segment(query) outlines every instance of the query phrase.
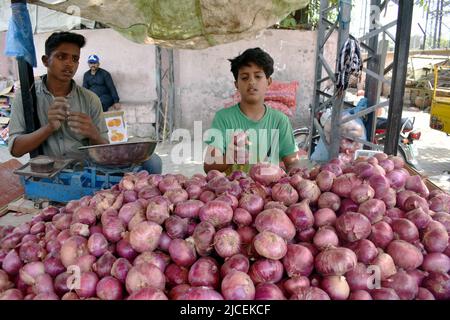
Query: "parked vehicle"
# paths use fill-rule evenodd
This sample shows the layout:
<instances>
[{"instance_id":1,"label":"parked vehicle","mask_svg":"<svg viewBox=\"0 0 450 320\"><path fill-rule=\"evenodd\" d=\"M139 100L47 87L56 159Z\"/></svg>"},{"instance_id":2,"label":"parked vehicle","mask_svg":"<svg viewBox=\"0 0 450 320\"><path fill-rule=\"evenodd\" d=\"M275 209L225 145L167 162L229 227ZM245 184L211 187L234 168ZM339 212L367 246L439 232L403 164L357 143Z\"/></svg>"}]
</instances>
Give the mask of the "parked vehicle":
<instances>
[{"instance_id":1,"label":"parked vehicle","mask_svg":"<svg viewBox=\"0 0 450 320\"><path fill-rule=\"evenodd\" d=\"M418 150L414 141L421 139L421 134L420 130L414 128L415 118L413 117L407 117L401 119L401 126L400 135L398 143L398 150L397 154L403 157L406 163L411 166L420 171L421 169L417 160L418 154ZM320 138L320 134L316 134L311 140L311 131L309 127L294 128L294 135L298 148L309 152L312 144L313 151ZM387 129L387 118L378 117L377 120L375 135L371 142L384 147ZM323 125L319 120L319 124ZM320 115L318 115L319 119Z\"/></svg>"}]
</instances>

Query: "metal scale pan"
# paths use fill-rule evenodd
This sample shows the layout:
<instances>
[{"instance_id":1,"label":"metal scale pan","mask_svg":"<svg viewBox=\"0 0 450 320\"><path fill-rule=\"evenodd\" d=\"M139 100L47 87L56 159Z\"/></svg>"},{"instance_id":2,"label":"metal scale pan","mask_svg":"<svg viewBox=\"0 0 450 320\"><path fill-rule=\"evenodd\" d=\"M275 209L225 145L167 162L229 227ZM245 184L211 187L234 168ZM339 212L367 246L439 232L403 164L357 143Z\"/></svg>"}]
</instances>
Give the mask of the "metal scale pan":
<instances>
[{"instance_id":1,"label":"metal scale pan","mask_svg":"<svg viewBox=\"0 0 450 320\"><path fill-rule=\"evenodd\" d=\"M138 165L150 158L154 151L157 145L157 141L153 140L140 140L129 142L123 143L105 144L80 147L79 150L87 150L89 157L93 163L101 167L131 167L134 165Z\"/></svg>"},{"instance_id":2,"label":"metal scale pan","mask_svg":"<svg viewBox=\"0 0 450 320\"><path fill-rule=\"evenodd\" d=\"M56 176L63 170L71 165L77 161L73 159L53 159L54 161L53 170L46 172L41 172L33 171L31 164L31 162L29 162L14 171L15 174L22 176L28 177L45 178L52 179ZM45 156L39 156L34 159L50 159L49 157Z\"/></svg>"}]
</instances>

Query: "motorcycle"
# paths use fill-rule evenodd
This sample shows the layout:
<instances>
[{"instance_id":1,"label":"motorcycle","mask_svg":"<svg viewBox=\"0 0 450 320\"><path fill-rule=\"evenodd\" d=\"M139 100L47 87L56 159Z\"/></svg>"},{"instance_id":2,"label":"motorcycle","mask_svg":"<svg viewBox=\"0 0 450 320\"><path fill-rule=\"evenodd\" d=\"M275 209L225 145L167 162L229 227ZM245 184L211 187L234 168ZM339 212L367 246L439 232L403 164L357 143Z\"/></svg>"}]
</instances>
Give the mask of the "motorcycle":
<instances>
[{"instance_id":1,"label":"motorcycle","mask_svg":"<svg viewBox=\"0 0 450 320\"><path fill-rule=\"evenodd\" d=\"M421 131L414 128L415 117L406 117L401 119L401 126L400 133L397 150L397 155L399 155L404 159L406 163L413 167L417 170L421 171L421 168L417 160L418 155L419 155L418 151L417 146L414 142L421 138ZM377 118L376 128L373 143L380 145L384 145L386 137L387 127L388 122L387 118Z\"/></svg>"},{"instance_id":2,"label":"motorcycle","mask_svg":"<svg viewBox=\"0 0 450 320\"><path fill-rule=\"evenodd\" d=\"M419 171L422 170L417 160L418 154L417 144L413 143L421 138L421 134L420 130L414 128L415 118L412 117L401 118L401 127L397 150L398 150L397 155L401 156L407 164ZM320 138L320 134L317 134L311 138L311 130L307 127L302 127L300 128L296 128L293 132L296 143L299 149L309 152L312 143L312 150L313 152ZM377 120L375 134L372 140L372 143L383 146L385 142L387 129L387 118L379 117ZM318 115L319 121L323 125L320 120L321 115Z\"/></svg>"}]
</instances>

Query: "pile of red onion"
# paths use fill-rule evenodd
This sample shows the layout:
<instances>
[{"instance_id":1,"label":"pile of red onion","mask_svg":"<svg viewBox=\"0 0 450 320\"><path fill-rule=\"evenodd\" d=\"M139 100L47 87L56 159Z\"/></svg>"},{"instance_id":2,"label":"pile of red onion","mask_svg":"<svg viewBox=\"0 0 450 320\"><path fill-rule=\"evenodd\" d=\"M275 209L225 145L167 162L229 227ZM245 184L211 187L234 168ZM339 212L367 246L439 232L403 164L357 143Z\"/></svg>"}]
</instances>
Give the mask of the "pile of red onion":
<instances>
[{"instance_id":1,"label":"pile of red onion","mask_svg":"<svg viewBox=\"0 0 450 320\"><path fill-rule=\"evenodd\" d=\"M46 207L29 222L16 227L0 227L0 300L75 300L79 299L128 300L287 300L411 300L450 299L450 249L449 242L450 220L450 195L439 190L429 191L421 177L409 174L401 158L378 154L373 157L351 161L346 156L309 170L293 170L287 174L278 167L267 164L254 165L248 175L242 172L234 172L228 177L217 171L210 171L206 176L198 174L190 178L178 174L150 175L145 171L125 175L121 182L112 188L68 203L64 208Z\"/></svg>"}]
</instances>

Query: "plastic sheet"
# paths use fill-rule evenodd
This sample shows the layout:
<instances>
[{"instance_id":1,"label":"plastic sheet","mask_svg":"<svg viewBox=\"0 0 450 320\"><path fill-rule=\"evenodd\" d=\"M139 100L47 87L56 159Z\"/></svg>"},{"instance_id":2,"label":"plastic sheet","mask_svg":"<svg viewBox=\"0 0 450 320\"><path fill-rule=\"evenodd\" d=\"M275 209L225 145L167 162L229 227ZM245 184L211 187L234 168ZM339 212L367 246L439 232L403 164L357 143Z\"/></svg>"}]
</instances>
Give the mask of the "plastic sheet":
<instances>
[{"instance_id":1,"label":"plastic sheet","mask_svg":"<svg viewBox=\"0 0 450 320\"><path fill-rule=\"evenodd\" d=\"M9 24L6 41L5 55L16 57L23 57L28 63L34 67L36 67L37 63L30 18L26 4L22 3L11 3L12 15Z\"/></svg>"}]
</instances>

